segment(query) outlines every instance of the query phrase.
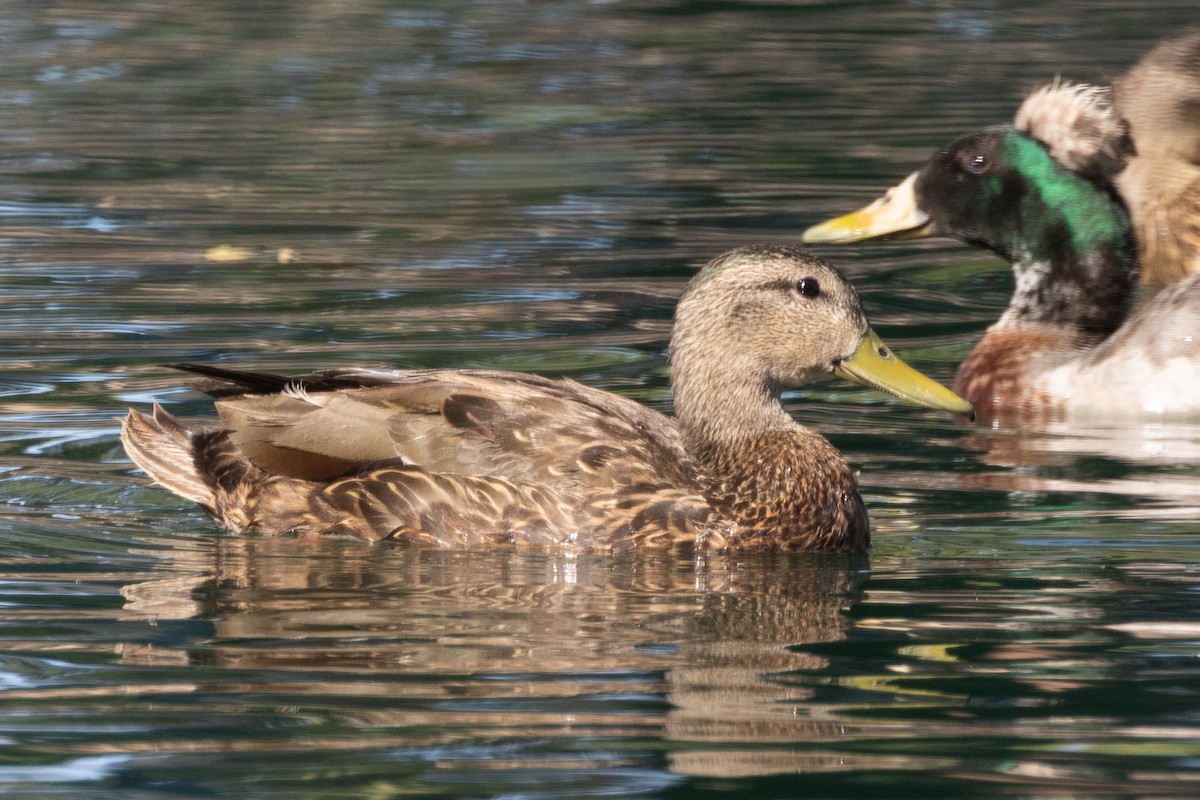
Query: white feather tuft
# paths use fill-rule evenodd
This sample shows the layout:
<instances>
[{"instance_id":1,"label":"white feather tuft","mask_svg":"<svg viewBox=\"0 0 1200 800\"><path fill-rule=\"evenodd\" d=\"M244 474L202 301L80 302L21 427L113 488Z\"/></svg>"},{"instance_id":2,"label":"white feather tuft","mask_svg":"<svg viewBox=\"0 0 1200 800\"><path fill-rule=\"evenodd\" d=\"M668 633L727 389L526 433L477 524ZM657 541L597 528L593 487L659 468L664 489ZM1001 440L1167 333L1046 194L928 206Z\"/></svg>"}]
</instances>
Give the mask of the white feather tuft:
<instances>
[{"instance_id":1,"label":"white feather tuft","mask_svg":"<svg viewBox=\"0 0 1200 800\"><path fill-rule=\"evenodd\" d=\"M322 405L314 399L300 383L288 383L282 391L283 395L306 403L318 407Z\"/></svg>"},{"instance_id":2,"label":"white feather tuft","mask_svg":"<svg viewBox=\"0 0 1200 800\"><path fill-rule=\"evenodd\" d=\"M1102 165L1102 160L1119 160L1125 128L1112 108L1110 87L1071 83L1057 79L1053 83L1033 91L1018 109L1014 121L1015 128L1042 142L1054 158L1068 168L1076 172Z\"/></svg>"}]
</instances>

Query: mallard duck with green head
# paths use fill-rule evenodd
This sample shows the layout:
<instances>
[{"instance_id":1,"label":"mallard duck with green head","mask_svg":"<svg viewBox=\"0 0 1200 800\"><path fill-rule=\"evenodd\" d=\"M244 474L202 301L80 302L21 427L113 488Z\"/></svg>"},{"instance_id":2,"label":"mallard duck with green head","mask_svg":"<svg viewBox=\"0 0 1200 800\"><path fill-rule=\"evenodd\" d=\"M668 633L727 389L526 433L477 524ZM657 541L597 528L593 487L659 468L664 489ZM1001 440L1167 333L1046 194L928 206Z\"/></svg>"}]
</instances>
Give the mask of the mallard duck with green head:
<instances>
[{"instance_id":1,"label":"mallard duck with green head","mask_svg":"<svg viewBox=\"0 0 1200 800\"><path fill-rule=\"evenodd\" d=\"M1166 285L1200 271L1200 29L1160 42L1110 87L1055 82L1032 92L1019 109L1014 125L1020 130L1036 131L1057 161L1078 173L1114 185L1129 209L1138 241L1142 283L1153 286Z\"/></svg>"},{"instance_id":2,"label":"mallard duck with green head","mask_svg":"<svg viewBox=\"0 0 1200 800\"><path fill-rule=\"evenodd\" d=\"M471 370L387 371L340 369L294 378L186 364L180 368L207 376L222 425L192 429L156 406L152 415L130 410L121 434L126 451L158 484L196 503L229 531L335 533L448 547L510 543L614 552L631 548L756 549L859 551L870 542L867 513L849 465L825 438L794 421L781 404L781 391L834 375L893 394L915 405L970 415L969 404L901 362L873 333L855 291L834 268L807 252L788 247L754 246L731 251L708 264L689 284L677 306L670 352L674 418L627 399L574 382L515 373Z\"/></svg>"},{"instance_id":3,"label":"mallard duck with green head","mask_svg":"<svg viewBox=\"0 0 1200 800\"><path fill-rule=\"evenodd\" d=\"M994 127L959 138L878 200L860 210L810 228L803 234L806 242L844 243L884 237L913 238L940 234L990 249L1012 263L1016 286L1007 309L989 329L958 370L954 389L972 402L982 417L994 419L1009 413L1113 419L1200 415L1200 276L1189 277L1163 290L1137 310L1138 242L1129 213L1105 170L1096 166L1106 158L1098 150L1091 159L1079 159L1070 137L1029 104L1045 103L1053 93L1085 116L1095 94L1087 89L1060 84L1032 97L1018 114L1016 127Z\"/></svg>"}]
</instances>

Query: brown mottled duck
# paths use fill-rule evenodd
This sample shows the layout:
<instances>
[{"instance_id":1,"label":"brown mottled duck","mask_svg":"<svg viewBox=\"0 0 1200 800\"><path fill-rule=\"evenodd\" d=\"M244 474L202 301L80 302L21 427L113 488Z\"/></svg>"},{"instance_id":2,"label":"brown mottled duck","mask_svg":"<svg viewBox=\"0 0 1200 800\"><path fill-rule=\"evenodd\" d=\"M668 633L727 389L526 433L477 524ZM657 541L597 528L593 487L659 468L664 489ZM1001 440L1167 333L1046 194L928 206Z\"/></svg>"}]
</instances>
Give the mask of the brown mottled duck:
<instances>
[{"instance_id":1,"label":"brown mottled duck","mask_svg":"<svg viewBox=\"0 0 1200 800\"><path fill-rule=\"evenodd\" d=\"M781 405L781 391L835 374L925 407L971 415L969 404L898 360L872 332L856 293L834 268L804 250L754 245L726 253L708 264L689 284L677 306L670 356L675 418L574 381L495 371L461 370L379 371L343 368L291 379L188 364L179 368L207 376L222 427L192 430L156 406L152 415L130 411L121 434L127 452L158 484L194 502L230 531L335 533L448 547L511 543L615 552L631 548L762 549L857 551L869 546L868 516L849 465L824 437L796 423Z\"/></svg>"}]
</instances>

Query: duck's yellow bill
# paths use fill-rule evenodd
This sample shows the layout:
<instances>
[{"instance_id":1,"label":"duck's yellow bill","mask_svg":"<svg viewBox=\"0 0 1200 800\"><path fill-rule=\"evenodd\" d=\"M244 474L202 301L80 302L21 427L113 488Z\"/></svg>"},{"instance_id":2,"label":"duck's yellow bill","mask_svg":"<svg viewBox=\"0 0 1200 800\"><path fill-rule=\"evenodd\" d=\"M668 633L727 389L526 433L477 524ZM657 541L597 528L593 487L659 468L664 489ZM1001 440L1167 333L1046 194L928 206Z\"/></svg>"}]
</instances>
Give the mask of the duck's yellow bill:
<instances>
[{"instance_id":1,"label":"duck's yellow bill","mask_svg":"<svg viewBox=\"0 0 1200 800\"><path fill-rule=\"evenodd\" d=\"M891 394L906 402L922 407L947 411L974 419L974 411L971 404L940 384L914 369L895 356L873 331L868 328L854 354L841 362L834 369L835 374L844 379Z\"/></svg>"},{"instance_id":2,"label":"duck's yellow bill","mask_svg":"<svg viewBox=\"0 0 1200 800\"><path fill-rule=\"evenodd\" d=\"M933 226L929 218L918 206L914 188L917 173L913 173L870 204L858 210L811 227L805 231L802 237L805 243L819 243L840 244L862 241L886 236L895 239L916 239L933 235Z\"/></svg>"}]
</instances>

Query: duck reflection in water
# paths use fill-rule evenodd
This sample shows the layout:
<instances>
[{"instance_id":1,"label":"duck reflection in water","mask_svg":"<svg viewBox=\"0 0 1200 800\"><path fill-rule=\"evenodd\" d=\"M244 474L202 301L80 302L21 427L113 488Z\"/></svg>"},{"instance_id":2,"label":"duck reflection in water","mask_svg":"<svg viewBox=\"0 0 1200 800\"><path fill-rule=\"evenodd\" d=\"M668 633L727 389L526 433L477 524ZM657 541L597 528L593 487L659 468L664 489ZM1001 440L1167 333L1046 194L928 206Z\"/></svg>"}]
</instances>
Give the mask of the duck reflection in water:
<instances>
[{"instance_id":1,"label":"duck reflection in water","mask_svg":"<svg viewBox=\"0 0 1200 800\"><path fill-rule=\"evenodd\" d=\"M634 552L621 557L494 548L474 552L368 544L346 539L248 536L200 540L200 548L178 553L177 574L124 587L127 615L208 621L212 632L188 646L130 651L127 661L161 665L180 659L212 669L224 695L259 697L265 692L278 704L304 707L315 702L344 729L369 731L370 747L425 748L431 752L462 741L498 751L488 764L501 767L513 741L535 742L557 734L575 741L610 737L666 741L670 769L684 774L749 775L845 767L845 753L829 764L821 753L789 745L843 737L842 723L823 720L808 688L780 678L791 672L822 671L827 661L797 647L842 640L867 573L867 557L835 554L753 554L686 557ZM623 747L626 764L658 764L663 752L658 744L649 751ZM596 763L579 747L581 763L614 767L608 748ZM556 769L553 763L533 762L523 766ZM471 768L450 761L439 768ZM323 746L312 734L307 747Z\"/></svg>"}]
</instances>

